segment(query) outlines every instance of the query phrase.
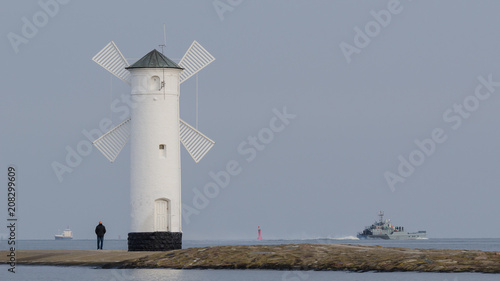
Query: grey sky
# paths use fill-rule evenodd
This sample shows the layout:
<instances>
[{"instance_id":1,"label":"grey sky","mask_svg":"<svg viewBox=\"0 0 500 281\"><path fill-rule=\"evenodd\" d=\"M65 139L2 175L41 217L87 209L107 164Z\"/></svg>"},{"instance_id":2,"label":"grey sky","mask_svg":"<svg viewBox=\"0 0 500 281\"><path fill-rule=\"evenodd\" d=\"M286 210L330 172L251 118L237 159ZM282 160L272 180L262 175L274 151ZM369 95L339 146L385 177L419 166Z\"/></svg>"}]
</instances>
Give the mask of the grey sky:
<instances>
[{"instance_id":1,"label":"grey sky","mask_svg":"<svg viewBox=\"0 0 500 281\"><path fill-rule=\"evenodd\" d=\"M8 37L11 32L23 37L24 17L33 24L33 17L44 11L37 1L7 1L1 10L2 84L0 158L1 165L0 217L7 218L6 170L9 163L18 167L19 239L52 239L55 233L69 225L77 238L94 238L93 229L100 219L108 229L107 238L126 237L129 225L129 149L127 145L112 165L95 149L59 181L51 166L54 161L66 164L67 146L76 150L79 143L87 140L82 131L98 129L100 120L111 117L116 125L124 118L123 111L111 113L110 102L129 92L129 87L91 61L92 57L112 39L131 63L162 44L164 22L167 35L166 56L178 61L194 39L203 45L217 60L199 73L199 129L217 143L199 164L195 164L186 151L182 151L182 202L198 211L183 223L184 239L256 239L259 224L264 238L295 238L340 237L354 235L376 219L377 212L382 209L395 225L404 225L407 230L428 230L428 237L498 237L500 230L497 217L500 180L499 116L496 109L500 106L500 76L499 1L391 1L139 1L125 4L121 1L72 1L58 5L59 10L24 43L13 47ZM193 206L195 191L214 181L208 173L223 171L231 160L237 162L242 171L201 209ZM441 131L441 141L430 151L413 154L419 164L407 178L398 173L399 155L408 160L412 152L419 149L415 142L430 138L436 128ZM267 134L276 111L283 112L284 108L295 117L262 146L261 141L254 157L250 157L248 137ZM195 78L181 86L181 118L195 124ZM382 25L373 16L389 6L399 11ZM366 43L356 46L356 27L366 33L367 25L372 35ZM402 177L392 191L384 176L387 171ZM346 58L341 48L343 42L358 49ZM214 3L233 3L217 13ZM457 106L465 102L464 111L461 115ZM480 98L473 96L480 84ZM482 83L491 75L492 84Z\"/></svg>"}]
</instances>

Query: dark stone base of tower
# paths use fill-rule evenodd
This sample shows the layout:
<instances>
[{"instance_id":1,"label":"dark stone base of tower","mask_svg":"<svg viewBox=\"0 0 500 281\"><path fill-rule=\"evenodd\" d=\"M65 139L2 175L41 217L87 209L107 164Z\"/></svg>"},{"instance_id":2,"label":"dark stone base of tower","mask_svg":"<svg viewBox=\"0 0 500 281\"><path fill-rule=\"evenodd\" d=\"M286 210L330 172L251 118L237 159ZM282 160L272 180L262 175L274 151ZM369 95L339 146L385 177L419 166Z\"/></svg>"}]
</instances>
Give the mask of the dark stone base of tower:
<instances>
[{"instance_id":1,"label":"dark stone base of tower","mask_svg":"<svg viewBox=\"0 0 500 281\"><path fill-rule=\"evenodd\" d=\"M178 249L182 249L182 232L133 232L128 234L128 251L166 251Z\"/></svg>"}]
</instances>

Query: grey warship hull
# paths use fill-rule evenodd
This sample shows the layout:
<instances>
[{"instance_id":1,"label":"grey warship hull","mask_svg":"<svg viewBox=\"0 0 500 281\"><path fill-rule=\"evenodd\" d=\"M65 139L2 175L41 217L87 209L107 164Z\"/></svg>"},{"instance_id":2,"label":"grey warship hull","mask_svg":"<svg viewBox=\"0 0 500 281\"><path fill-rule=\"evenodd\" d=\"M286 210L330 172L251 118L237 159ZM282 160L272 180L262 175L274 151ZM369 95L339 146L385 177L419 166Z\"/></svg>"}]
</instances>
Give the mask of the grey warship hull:
<instances>
[{"instance_id":1,"label":"grey warship hull","mask_svg":"<svg viewBox=\"0 0 500 281\"><path fill-rule=\"evenodd\" d=\"M407 232L388 234L376 235L364 234L360 233L356 236L360 239L374 239L395 240L409 240L426 239L426 231L420 231L418 232Z\"/></svg>"}]
</instances>

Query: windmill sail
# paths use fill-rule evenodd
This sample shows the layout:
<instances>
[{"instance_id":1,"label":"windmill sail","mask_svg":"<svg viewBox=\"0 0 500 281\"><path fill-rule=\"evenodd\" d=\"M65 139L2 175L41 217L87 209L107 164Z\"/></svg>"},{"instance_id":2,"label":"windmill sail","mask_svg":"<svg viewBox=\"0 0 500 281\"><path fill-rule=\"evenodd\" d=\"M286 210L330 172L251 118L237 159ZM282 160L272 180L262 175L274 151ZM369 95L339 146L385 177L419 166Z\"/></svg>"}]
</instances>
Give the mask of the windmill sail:
<instances>
[{"instance_id":1,"label":"windmill sail","mask_svg":"<svg viewBox=\"0 0 500 281\"><path fill-rule=\"evenodd\" d=\"M113 41L109 42L103 49L92 58L92 60L104 68L117 77L130 85L130 75L129 71L124 68L129 66L127 61L117 47Z\"/></svg>"},{"instance_id":2,"label":"windmill sail","mask_svg":"<svg viewBox=\"0 0 500 281\"><path fill-rule=\"evenodd\" d=\"M110 162L114 162L120 151L121 151L128 140L130 135L130 118L129 118L97 139L92 143Z\"/></svg>"},{"instance_id":3,"label":"windmill sail","mask_svg":"<svg viewBox=\"0 0 500 281\"><path fill-rule=\"evenodd\" d=\"M182 83L198 72L216 59L207 51L195 40L192 44L179 63L179 66L185 69L183 70L180 76L180 83Z\"/></svg>"},{"instance_id":4,"label":"windmill sail","mask_svg":"<svg viewBox=\"0 0 500 281\"><path fill-rule=\"evenodd\" d=\"M181 119L180 120L180 138L181 142L187 150L196 163L198 163L210 149L214 146L215 142L210 139L190 125Z\"/></svg>"},{"instance_id":5,"label":"windmill sail","mask_svg":"<svg viewBox=\"0 0 500 281\"><path fill-rule=\"evenodd\" d=\"M130 135L130 118L129 118L93 142L93 144L110 162L114 162L116 158L128 140ZM112 40L100 51L92 58L92 60L126 83L131 84L131 76L129 71L125 69L129 64L116 45ZM196 163L198 163L210 149L214 146L215 142L182 120L179 121L180 130L180 140ZM178 65L184 68L180 76L180 83L185 81L215 60L213 56L196 41L193 42L181 60Z\"/></svg>"}]
</instances>

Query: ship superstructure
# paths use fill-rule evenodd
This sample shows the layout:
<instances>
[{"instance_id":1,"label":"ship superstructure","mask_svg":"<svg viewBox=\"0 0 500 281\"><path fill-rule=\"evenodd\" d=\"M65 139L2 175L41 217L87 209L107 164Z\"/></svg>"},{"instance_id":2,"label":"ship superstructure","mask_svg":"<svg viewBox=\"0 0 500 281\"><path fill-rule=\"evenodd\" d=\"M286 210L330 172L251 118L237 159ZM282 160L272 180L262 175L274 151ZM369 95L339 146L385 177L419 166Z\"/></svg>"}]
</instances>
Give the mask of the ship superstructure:
<instances>
[{"instance_id":1,"label":"ship superstructure","mask_svg":"<svg viewBox=\"0 0 500 281\"><path fill-rule=\"evenodd\" d=\"M366 226L362 232L358 233L357 237L361 239L365 239L369 238L378 239L409 240L422 239L426 238L426 231L410 232L406 232L402 226L392 226L390 219L383 219L384 213L383 211L380 211L378 215L381 218L370 226Z\"/></svg>"},{"instance_id":2,"label":"ship superstructure","mask_svg":"<svg viewBox=\"0 0 500 281\"><path fill-rule=\"evenodd\" d=\"M62 234L58 234L54 235L56 241L57 240L66 240L73 239L73 234L71 230L71 229L67 228L69 229L65 229Z\"/></svg>"}]
</instances>

